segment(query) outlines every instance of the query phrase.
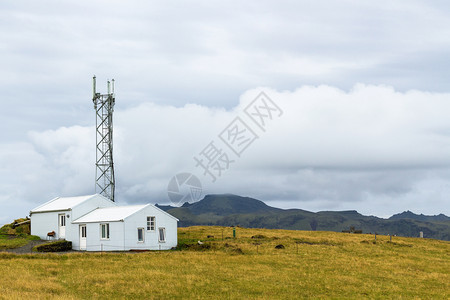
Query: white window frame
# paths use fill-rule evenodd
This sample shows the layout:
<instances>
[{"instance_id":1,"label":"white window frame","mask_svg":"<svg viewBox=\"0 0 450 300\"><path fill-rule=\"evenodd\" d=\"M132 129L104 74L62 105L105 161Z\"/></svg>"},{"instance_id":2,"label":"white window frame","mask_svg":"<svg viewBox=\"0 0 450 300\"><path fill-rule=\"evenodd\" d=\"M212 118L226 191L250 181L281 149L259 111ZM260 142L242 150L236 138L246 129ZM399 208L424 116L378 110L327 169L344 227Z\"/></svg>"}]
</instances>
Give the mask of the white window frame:
<instances>
[{"instance_id":1,"label":"white window frame","mask_svg":"<svg viewBox=\"0 0 450 300\"><path fill-rule=\"evenodd\" d=\"M159 243L165 243L166 241L166 232L165 227L159 227L158 230L158 239ZM161 230L163 231L163 235L164 239L162 241L161 238Z\"/></svg>"},{"instance_id":2,"label":"white window frame","mask_svg":"<svg viewBox=\"0 0 450 300\"><path fill-rule=\"evenodd\" d=\"M109 240L110 238L110 228L109 223L101 223L100 226L100 239L103 240ZM105 228L105 232L106 236L103 235L104 231L103 232L103 228Z\"/></svg>"},{"instance_id":3,"label":"white window frame","mask_svg":"<svg viewBox=\"0 0 450 300\"><path fill-rule=\"evenodd\" d=\"M141 227L138 227L137 229L138 233L137 231L137 237L138 243L144 243L145 241L145 228ZM139 232L143 233L142 234L142 240L139 240Z\"/></svg>"},{"instance_id":4,"label":"white window frame","mask_svg":"<svg viewBox=\"0 0 450 300\"><path fill-rule=\"evenodd\" d=\"M147 216L147 231L155 231L156 227L156 217L154 216ZM153 217L153 221L152 219Z\"/></svg>"}]
</instances>

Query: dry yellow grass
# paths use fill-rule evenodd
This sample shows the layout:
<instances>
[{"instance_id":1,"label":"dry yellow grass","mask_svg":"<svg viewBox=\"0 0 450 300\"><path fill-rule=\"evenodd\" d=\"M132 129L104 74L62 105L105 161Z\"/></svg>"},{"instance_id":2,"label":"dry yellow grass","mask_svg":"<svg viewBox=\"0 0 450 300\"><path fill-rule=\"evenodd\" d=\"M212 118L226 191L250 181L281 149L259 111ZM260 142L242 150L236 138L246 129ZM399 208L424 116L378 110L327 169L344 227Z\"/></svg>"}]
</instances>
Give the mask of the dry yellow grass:
<instances>
[{"instance_id":1,"label":"dry yellow grass","mask_svg":"<svg viewBox=\"0 0 450 300\"><path fill-rule=\"evenodd\" d=\"M17 255L0 253L0 272L1 297L5 299L16 299L29 297L50 299L55 298L81 299L94 298L150 299L155 298L231 298L235 299L300 298L399 298L448 299L450 295L450 243L443 241L394 237L392 243L387 236L378 236L376 245L373 236L336 233L237 228L237 239L232 239L232 228L204 227L179 228L180 251L133 253L86 253ZM279 244L285 245L285 249L274 249ZM205 242L202 246L195 246L198 240ZM264 235L257 239L250 237Z\"/></svg>"}]
</instances>

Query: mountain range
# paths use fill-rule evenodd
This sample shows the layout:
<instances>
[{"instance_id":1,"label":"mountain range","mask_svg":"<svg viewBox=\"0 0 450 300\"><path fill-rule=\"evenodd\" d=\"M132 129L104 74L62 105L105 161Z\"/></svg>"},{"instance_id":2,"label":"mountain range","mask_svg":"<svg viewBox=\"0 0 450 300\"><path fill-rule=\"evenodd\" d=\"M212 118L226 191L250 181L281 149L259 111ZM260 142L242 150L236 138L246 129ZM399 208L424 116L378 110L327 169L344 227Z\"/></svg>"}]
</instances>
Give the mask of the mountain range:
<instances>
[{"instance_id":1,"label":"mountain range","mask_svg":"<svg viewBox=\"0 0 450 300\"><path fill-rule=\"evenodd\" d=\"M185 202L181 207L158 205L156 206L178 218L180 227L199 225L238 226L253 228L284 229L296 230L340 231L354 231L366 233L388 234L409 237L419 237L419 233L423 232L424 237L450 241L450 217L443 214L434 216L418 215L408 211L396 214L387 219L371 216L364 216L354 210L344 211L322 211L316 213L300 209L282 209L269 206L257 199L230 194L219 194L217 195L206 195L202 200L192 203Z\"/></svg>"}]
</instances>

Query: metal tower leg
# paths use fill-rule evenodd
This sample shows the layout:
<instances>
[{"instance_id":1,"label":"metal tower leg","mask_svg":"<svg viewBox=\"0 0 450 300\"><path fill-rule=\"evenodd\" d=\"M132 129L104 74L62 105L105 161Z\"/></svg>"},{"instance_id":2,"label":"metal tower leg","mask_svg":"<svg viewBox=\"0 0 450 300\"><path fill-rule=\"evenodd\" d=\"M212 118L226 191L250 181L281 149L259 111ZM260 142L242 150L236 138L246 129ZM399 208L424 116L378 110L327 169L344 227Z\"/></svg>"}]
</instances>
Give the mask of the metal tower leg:
<instances>
[{"instance_id":1,"label":"metal tower leg","mask_svg":"<svg viewBox=\"0 0 450 300\"><path fill-rule=\"evenodd\" d=\"M96 112L96 166L95 189L96 192L114 201L115 182L114 175L113 152L113 114L115 101L114 90L114 80L112 80L112 92L111 89L111 82L108 80L108 93L104 94L96 93L96 78L94 75L93 80L93 101Z\"/></svg>"}]
</instances>

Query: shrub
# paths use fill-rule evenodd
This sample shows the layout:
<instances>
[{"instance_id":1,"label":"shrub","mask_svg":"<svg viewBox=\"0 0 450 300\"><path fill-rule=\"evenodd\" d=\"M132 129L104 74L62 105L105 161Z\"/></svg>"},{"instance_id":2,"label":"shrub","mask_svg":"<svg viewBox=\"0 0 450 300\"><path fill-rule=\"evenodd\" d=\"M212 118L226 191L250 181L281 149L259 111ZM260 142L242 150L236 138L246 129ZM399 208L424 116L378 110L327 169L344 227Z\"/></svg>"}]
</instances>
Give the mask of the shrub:
<instances>
[{"instance_id":1,"label":"shrub","mask_svg":"<svg viewBox=\"0 0 450 300\"><path fill-rule=\"evenodd\" d=\"M201 244L195 243L178 243L177 247L174 249L179 250L188 250L199 251L210 250L212 247L212 245L208 243Z\"/></svg>"},{"instance_id":2,"label":"shrub","mask_svg":"<svg viewBox=\"0 0 450 300\"><path fill-rule=\"evenodd\" d=\"M244 254L244 253L241 248L237 247L232 250L234 254Z\"/></svg>"},{"instance_id":3,"label":"shrub","mask_svg":"<svg viewBox=\"0 0 450 300\"><path fill-rule=\"evenodd\" d=\"M0 234L4 234L11 235L15 233L15 230L12 229L12 225L11 224L8 224L4 225L4 226L0 228Z\"/></svg>"},{"instance_id":4,"label":"shrub","mask_svg":"<svg viewBox=\"0 0 450 300\"><path fill-rule=\"evenodd\" d=\"M223 246L224 247L223 249L229 253L234 255L235 254L244 254L243 250L239 247L237 245L225 243Z\"/></svg>"},{"instance_id":5,"label":"shrub","mask_svg":"<svg viewBox=\"0 0 450 300\"><path fill-rule=\"evenodd\" d=\"M267 236L260 234L258 234L251 237L253 239L265 239L266 237Z\"/></svg>"},{"instance_id":6,"label":"shrub","mask_svg":"<svg viewBox=\"0 0 450 300\"><path fill-rule=\"evenodd\" d=\"M63 240L59 241L57 241L40 245L34 247L32 251L43 252L60 252L72 250L72 242Z\"/></svg>"}]
</instances>

